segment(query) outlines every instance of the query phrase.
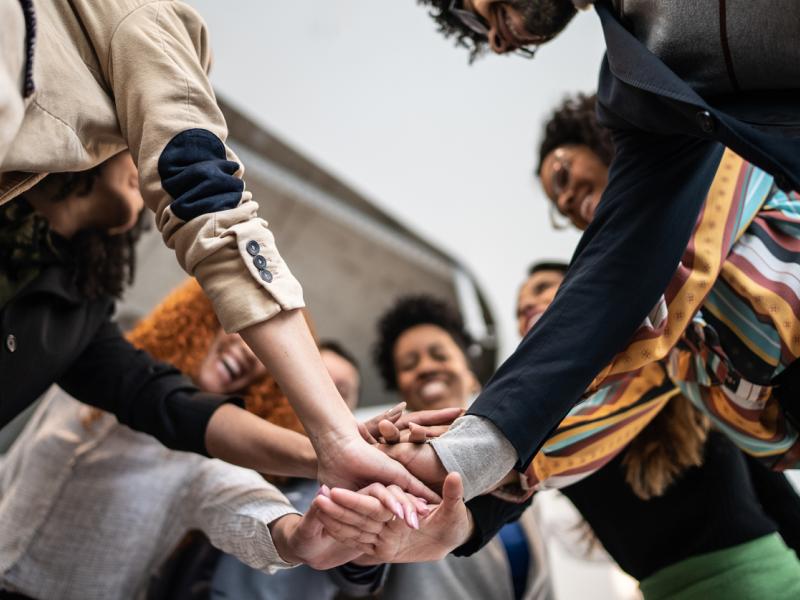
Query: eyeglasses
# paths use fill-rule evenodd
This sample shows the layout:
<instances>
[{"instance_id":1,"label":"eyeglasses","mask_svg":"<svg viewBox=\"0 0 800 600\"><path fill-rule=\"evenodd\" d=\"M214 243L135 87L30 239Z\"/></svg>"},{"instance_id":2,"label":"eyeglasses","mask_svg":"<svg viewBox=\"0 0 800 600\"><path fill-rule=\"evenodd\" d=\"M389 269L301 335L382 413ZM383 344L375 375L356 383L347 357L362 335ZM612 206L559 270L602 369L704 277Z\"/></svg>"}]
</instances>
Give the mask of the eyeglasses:
<instances>
[{"instance_id":1,"label":"eyeglasses","mask_svg":"<svg viewBox=\"0 0 800 600\"><path fill-rule=\"evenodd\" d=\"M449 12L456 16L463 25L473 32L487 39L490 29L488 25L484 19L472 11L456 7L464 0L452 0L450 5ZM535 57L538 45L531 47L519 47L514 50L513 53L524 58L531 59Z\"/></svg>"},{"instance_id":2,"label":"eyeglasses","mask_svg":"<svg viewBox=\"0 0 800 600\"><path fill-rule=\"evenodd\" d=\"M572 159L565 153L563 148L557 148L553 153L554 160L553 171L550 177L550 182L552 197L548 197L550 201L549 214L551 225L555 230L562 230L570 228L572 224L568 217L562 213L558 205L558 198L564 191L569 183L570 173L572 165Z\"/></svg>"}]
</instances>

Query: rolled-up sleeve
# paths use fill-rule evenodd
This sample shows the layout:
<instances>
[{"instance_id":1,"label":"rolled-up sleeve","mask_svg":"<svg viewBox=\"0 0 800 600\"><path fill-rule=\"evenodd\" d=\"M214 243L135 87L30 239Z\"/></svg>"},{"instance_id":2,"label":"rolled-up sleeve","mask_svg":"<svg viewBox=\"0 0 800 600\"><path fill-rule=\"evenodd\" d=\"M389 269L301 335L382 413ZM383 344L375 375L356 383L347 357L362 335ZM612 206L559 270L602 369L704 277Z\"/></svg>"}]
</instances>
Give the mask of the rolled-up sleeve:
<instances>
[{"instance_id":1,"label":"rolled-up sleeve","mask_svg":"<svg viewBox=\"0 0 800 600\"><path fill-rule=\"evenodd\" d=\"M198 471L198 475L186 491L184 516L190 529L198 529L204 532L214 546L234 556L252 568L269 572L294 566L281 558L275 546L268 525L282 516L299 513L275 486L266 481L256 472L233 466L215 459L209 459Z\"/></svg>"},{"instance_id":2,"label":"rolled-up sleeve","mask_svg":"<svg viewBox=\"0 0 800 600\"><path fill-rule=\"evenodd\" d=\"M243 165L226 144L227 128L206 73L211 59L204 21L192 8L180 2L152 1L136 8L117 23L109 42L106 75L115 101L120 127L140 172L140 182L145 202L156 214L156 222L166 244L173 249L182 268L198 279L211 301L224 328L231 333L272 317L281 311L304 307L303 291L279 253L267 222L257 216L258 206L245 186Z\"/></svg>"}]
</instances>

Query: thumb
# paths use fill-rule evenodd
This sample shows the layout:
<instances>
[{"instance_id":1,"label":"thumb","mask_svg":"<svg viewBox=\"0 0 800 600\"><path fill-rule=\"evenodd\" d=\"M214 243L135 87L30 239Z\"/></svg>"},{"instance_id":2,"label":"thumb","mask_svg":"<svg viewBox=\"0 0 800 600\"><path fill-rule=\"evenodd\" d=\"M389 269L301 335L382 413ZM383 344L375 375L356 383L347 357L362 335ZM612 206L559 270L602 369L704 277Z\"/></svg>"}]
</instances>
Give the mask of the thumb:
<instances>
[{"instance_id":1,"label":"thumb","mask_svg":"<svg viewBox=\"0 0 800 600\"><path fill-rule=\"evenodd\" d=\"M323 523L318 517L320 510L318 506L319 498L315 498L310 507L303 516L297 528L297 533L302 539L307 540L317 538L323 534Z\"/></svg>"},{"instance_id":2,"label":"thumb","mask_svg":"<svg viewBox=\"0 0 800 600\"><path fill-rule=\"evenodd\" d=\"M442 498L441 511L452 511L463 502L464 490L461 475L457 472L450 472L445 479L442 490Z\"/></svg>"}]
</instances>

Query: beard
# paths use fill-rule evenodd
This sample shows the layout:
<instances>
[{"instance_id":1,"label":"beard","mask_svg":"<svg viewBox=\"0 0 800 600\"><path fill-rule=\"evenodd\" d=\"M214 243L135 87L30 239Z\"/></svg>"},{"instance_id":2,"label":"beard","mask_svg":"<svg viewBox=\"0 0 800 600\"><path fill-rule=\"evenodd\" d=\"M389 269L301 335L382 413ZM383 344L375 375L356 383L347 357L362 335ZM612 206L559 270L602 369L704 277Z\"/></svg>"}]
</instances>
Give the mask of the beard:
<instances>
[{"instance_id":1,"label":"beard","mask_svg":"<svg viewBox=\"0 0 800 600\"><path fill-rule=\"evenodd\" d=\"M509 0L508 5L512 7L523 16L526 32L534 36L541 37L546 41L550 40L563 30L577 12L572 0Z\"/></svg>"}]
</instances>

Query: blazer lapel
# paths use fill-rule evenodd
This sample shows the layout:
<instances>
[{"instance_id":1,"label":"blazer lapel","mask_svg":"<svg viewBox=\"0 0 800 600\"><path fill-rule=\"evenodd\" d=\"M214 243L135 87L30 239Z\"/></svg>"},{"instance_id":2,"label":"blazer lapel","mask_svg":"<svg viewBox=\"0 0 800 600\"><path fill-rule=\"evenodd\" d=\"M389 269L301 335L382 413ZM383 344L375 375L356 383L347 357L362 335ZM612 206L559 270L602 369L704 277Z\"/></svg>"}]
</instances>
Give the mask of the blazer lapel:
<instances>
[{"instance_id":1,"label":"blazer lapel","mask_svg":"<svg viewBox=\"0 0 800 600\"><path fill-rule=\"evenodd\" d=\"M606 42L607 52L606 56L610 70L620 80L634 87L682 102L705 106L704 100L684 81L651 52L621 24L611 8L605 2L598 2L595 7L601 22Z\"/></svg>"}]
</instances>

